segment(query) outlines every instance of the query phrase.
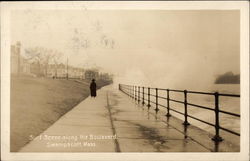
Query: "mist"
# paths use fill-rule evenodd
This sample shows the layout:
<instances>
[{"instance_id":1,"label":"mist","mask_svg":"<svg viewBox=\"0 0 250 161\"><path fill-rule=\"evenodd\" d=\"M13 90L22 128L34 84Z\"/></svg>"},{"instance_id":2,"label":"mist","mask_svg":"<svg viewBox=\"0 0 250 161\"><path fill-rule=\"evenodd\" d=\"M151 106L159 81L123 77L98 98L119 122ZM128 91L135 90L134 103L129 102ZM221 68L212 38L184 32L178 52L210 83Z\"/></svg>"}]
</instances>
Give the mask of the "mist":
<instances>
[{"instance_id":1,"label":"mist","mask_svg":"<svg viewBox=\"0 0 250 161\"><path fill-rule=\"evenodd\" d=\"M198 90L206 90L214 81L217 75L230 71L236 74L240 73L240 15L239 11L233 10L199 10L195 11L147 10L48 10L40 11L36 10L12 11L11 28L11 42L21 41L23 49L28 47L41 46L58 50L64 54L63 63L68 57L70 65L86 68L97 67L102 71L114 74L114 84L122 83L126 84L159 87L168 88Z\"/></svg>"}]
</instances>

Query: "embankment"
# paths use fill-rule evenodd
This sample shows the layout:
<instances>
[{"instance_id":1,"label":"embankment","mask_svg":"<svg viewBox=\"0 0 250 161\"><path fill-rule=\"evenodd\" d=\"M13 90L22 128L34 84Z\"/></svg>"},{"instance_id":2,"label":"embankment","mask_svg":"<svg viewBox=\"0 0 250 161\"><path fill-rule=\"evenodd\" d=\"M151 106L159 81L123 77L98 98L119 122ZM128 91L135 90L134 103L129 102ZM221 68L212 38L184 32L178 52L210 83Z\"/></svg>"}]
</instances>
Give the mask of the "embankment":
<instances>
[{"instance_id":1,"label":"embankment","mask_svg":"<svg viewBox=\"0 0 250 161\"><path fill-rule=\"evenodd\" d=\"M31 136L34 137L38 135L46 129L63 115L70 110L76 105L83 100L89 95L89 82L82 80L74 80L56 79L42 78L22 77L18 77L12 76L11 81L11 91L10 126L10 147L11 152L15 152L28 143ZM108 82L96 81L99 88L108 84Z\"/></svg>"}]
</instances>

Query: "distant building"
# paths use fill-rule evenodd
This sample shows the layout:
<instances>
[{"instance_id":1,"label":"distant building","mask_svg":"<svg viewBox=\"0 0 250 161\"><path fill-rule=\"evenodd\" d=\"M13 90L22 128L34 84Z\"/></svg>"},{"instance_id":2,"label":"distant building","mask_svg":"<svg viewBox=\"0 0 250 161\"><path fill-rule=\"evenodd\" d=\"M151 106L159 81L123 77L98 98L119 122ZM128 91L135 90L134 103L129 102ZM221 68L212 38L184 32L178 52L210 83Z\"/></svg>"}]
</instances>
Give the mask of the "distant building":
<instances>
[{"instance_id":1,"label":"distant building","mask_svg":"<svg viewBox=\"0 0 250 161\"><path fill-rule=\"evenodd\" d=\"M26 59L25 59L22 57L21 56L20 63L21 73L26 74L31 74L30 67L30 62Z\"/></svg>"},{"instance_id":2,"label":"distant building","mask_svg":"<svg viewBox=\"0 0 250 161\"><path fill-rule=\"evenodd\" d=\"M20 42L18 42L14 45L11 45L11 73L14 74L19 74L20 72L20 59L21 55L20 50L21 46Z\"/></svg>"},{"instance_id":3,"label":"distant building","mask_svg":"<svg viewBox=\"0 0 250 161\"><path fill-rule=\"evenodd\" d=\"M30 67L30 62L21 55L21 44L22 43L18 42L14 45L11 45L11 73L14 74L31 74Z\"/></svg>"},{"instance_id":4,"label":"distant building","mask_svg":"<svg viewBox=\"0 0 250 161\"><path fill-rule=\"evenodd\" d=\"M99 77L99 73L97 69L89 69L85 71L85 79L89 80L94 79L98 79Z\"/></svg>"},{"instance_id":5,"label":"distant building","mask_svg":"<svg viewBox=\"0 0 250 161\"><path fill-rule=\"evenodd\" d=\"M107 81L111 81L112 80L112 76L107 73L102 73L100 74L99 75L99 79L101 79Z\"/></svg>"},{"instance_id":6,"label":"distant building","mask_svg":"<svg viewBox=\"0 0 250 161\"><path fill-rule=\"evenodd\" d=\"M66 65L65 65L61 63L59 64L50 64L48 65L47 74L48 77L61 78L65 78L67 75L67 69Z\"/></svg>"},{"instance_id":7,"label":"distant building","mask_svg":"<svg viewBox=\"0 0 250 161\"><path fill-rule=\"evenodd\" d=\"M48 66L47 75L48 77L61 78L66 78L68 73L68 78L74 78L83 79L85 78L84 73L84 69L80 68L79 68L74 67L70 66L69 65L67 70L67 66L61 63L62 64L49 64Z\"/></svg>"},{"instance_id":8,"label":"distant building","mask_svg":"<svg viewBox=\"0 0 250 161\"><path fill-rule=\"evenodd\" d=\"M85 73L84 69L70 66L64 65L63 63L57 64L41 64L41 62L37 61L29 62L29 60L24 58L21 54L21 44L22 43L18 42L16 44L12 45L11 46L11 74L18 74L16 75L22 74L31 75L39 77L43 77L62 78L67 78L85 79ZM98 70L97 73L95 71L92 77L97 78L98 74Z\"/></svg>"},{"instance_id":9,"label":"distant building","mask_svg":"<svg viewBox=\"0 0 250 161\"><path fill-rule=\"evenodd\" d=\"M47 68L47 76L50 77L56 76L56 65L54 64L49 64Z\"/></svg>"},{"instance_id":10,"label":"distant building","mask_svg":"<svg viewBox=\"0 0 250 161\"><path fill-rule=\"evenodd\" d=\"M69 78L75 78L84 79L85 78L84 74L84 70L82 68L78 68L70 66L68 68L68 72Z\"/></svg>"},{"instance_id":11,"label":"distant building","mask_svg":"<svg viewBox=\"0 0 250 161\"><path fill-rule=\"evenodd\" d=\"M37 62L33 62L31 63L30 64L30 73L36 76L41 77L45 76L45 70L43 66Z\"/></svg>"},{"instance_id":12,"label":"distant building","mask_svg":"<svg viewBox=\"0 0 250 161\"><path fill-rule=\"evenodd\" d=\"M66 65L65 65L62 63L60 63L60 64L56 66L56 71L57 77L67 77L67 69Z\"/></svg>"}]
</instances>

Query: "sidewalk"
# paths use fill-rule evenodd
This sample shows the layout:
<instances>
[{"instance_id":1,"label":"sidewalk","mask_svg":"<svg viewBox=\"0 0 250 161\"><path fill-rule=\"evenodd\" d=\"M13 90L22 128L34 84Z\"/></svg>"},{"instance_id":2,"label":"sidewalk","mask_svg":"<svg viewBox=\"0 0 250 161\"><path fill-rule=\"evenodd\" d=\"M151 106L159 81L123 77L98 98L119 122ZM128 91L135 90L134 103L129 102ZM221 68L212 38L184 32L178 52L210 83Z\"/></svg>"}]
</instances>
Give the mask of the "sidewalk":
<instances>
[{"instance_id":1,"label":"sidewalk","mask_svg":"<svg viewBox=\"0 0 250 161\"><path fill-rule=\"evenodd\" d=\"M20 152L206 152L213 151L214 147L213 142L209 140L206 132L200 131L196 132L197 129L191 127L188 131L191 136L198 135L201 140L205 140L204 144L201 143L188 136L182 129L184 129L181 121L173 117L170 118L169 123L165 122L158 118L148 111L146 107L142 108L141 106L135 104L133 100L126 95L111 86L107 86L97 91L97 98L92 98L88 97L74 108L63 116L50 127L20 150ZM223 143L221 151L228 151L228 144Z\"/></svg>"}]
</instances>

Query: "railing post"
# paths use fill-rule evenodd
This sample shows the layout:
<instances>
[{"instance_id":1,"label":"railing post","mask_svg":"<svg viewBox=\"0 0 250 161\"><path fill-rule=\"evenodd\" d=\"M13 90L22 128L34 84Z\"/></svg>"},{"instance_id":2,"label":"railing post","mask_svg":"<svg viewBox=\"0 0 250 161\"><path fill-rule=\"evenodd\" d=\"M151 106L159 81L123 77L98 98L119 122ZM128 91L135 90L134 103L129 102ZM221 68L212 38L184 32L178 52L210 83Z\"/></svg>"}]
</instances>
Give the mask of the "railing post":
<instances>
[{"instance_id":1,"label":"railing post","mask_svg":"<svg viewBox=\"0 0 250 161\"><path fill-rule=\"evenodd\" d=\"M185 122L184 120L183 125L187 126L190 125L187 120L187 114L188 116L187 111L187 90L184 90L184 101L185 115Z\"/></svg>"},{"instance_id":2,"label":"railing post","mask_svg":"<svg viewBox=\"0 0 250 161\"><path fill-rule=\"evenodd\" d=\"M130 86L127 86L128 96L129 98L130 96Z\"/></svg>"},{"instance_id":3,"label":"railing post","mask_svg":"<svg viewBox=\"0 0 250 161\"><path fill-rule=\"evenodd\" d=\"M119 90L121 90L120 85L119 83L118 88L119 86Z\"/></svg>"},{"instance_id":4,"label":"railing post","mask_svg":"<svg viewBox=\"0 0 250 161\"><path fill-rule=\"evenodd\" d=\"M130 97L130 93L129 86L127 86L128 97Z\"/></svg>"},{"instance_id":5,"label":"railing post","mask_svg":"<svg viewBox=\"0 0 250 161\"><path fill-rule=\"evenodd\" d=\"M158 104L158 88L154 89L156 90L156 106L155 111L158 112L159 111Z\"/></svg>"},{"instance_id":6,"label":"railing post","mask_svg":"<svg viewBox=\"0 0 250 161\"><path fill-rule=\"evenodd\" d=\"M135 90L133 85L133 98L135 98L134 96L135 92L134 94Z\"/></svg>"},{"instance_id":7,"label":"railing post","mask_svg":"<svg viewBox=\"0 0 250 161\"><path fill-rule=\"evenodd\" d=\"M134 88L135 87L131 86L131 98L134 98Z\"/></svg>"},{"instance_id":8,"label":"railing post","mask_svg":"<svg viewBox=\"0 0 250 161\"><path fill-rule=\"evenodd\" d=\"M148 86L148 103L147 107L150 108L151 104L150 106L150 88Z\"/></svg>"},{"instance_id":9,"label":"railing post","mask_svg":"<svg viewBox=\"0 0 250 161\"><path fill-rule=\"evenodd\" d=\"M167 89L167 112L166 116L169 117L171 116L170 111L170 103L169 105L170 100L168 99L170 99L169 94L169 89Z\"/></svg>"},{"instance_id":10,"label":"railing post","mask_svg":"<svg viewBox=\"0 0 250 161\"><path fill-rule=\"evenodd\" d=\"M137 86L135 86L135 100L137 100Z\"/></svg>"},{"instance_id":11,"label":"railing post","mask_svg":"<svg viewBox=\"0 0 250 161\"><path fill-rule=\"evenodd\" d=\"M143 93L143 99L142 104L144 105L145 104L144 99L144 87L142 87L143 91L142 95Z\"/></svg>"},{"instance_id":12,"label":"railing post","mask_svg":"<svg viewBox=\"0 0 250 161\"><path fill-rule=\"evenodd\" d=\"M131 90L131 86L129 84L128 88L129 86L129 97L132 97L131 92L132 94Z\"/></svg>"},{"instance_id":13,"label":"railing post","mask_svg":"<svg viewBox=\"0 0 250 161\"><path fill-rule=\"evenodd\" d=\"M213 141L218 142L222 141L224 140L220 137L219 132L220 127L219 120L219 93L217 92L214 93L215 99L215 111L214 109L215 113L215 133L216 133L214 137L212 139Z\"/></svg>"},{"instance_id":14,"label":"railing post","mask_svg":"<svg viewBox=\"0 0 250 161\"><path fill-rule=\"evenodd\" d=\"M138 86L138 104L140 101L140 86Z\"/></svg>"}]
</instances>

